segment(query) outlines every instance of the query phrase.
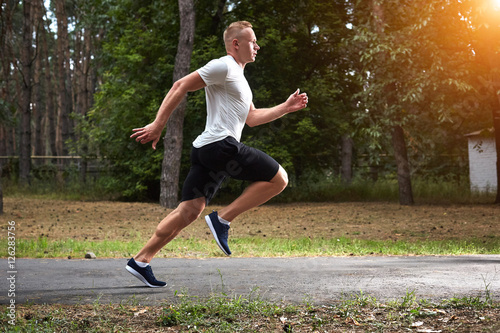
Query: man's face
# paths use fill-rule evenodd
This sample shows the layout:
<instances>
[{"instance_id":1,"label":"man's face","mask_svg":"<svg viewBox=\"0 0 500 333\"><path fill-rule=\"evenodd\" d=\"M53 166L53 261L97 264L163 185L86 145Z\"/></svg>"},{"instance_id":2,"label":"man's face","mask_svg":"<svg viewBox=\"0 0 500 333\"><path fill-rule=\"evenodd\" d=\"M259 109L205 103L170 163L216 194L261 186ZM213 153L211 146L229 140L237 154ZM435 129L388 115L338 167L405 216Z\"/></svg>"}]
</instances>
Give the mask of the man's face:
<instances>
[{"instance_id":1,"label":"man's face","mask_svg":"<svg viewBox=\"0 0 500 333\"><path fill-rule=\"evenodd\" d=\"M240 32L240 35L238 39L239 50L240 56L245 63L254 62L257 55L257 53L260 48L257 43L257 40L254 31L250 28L246 28Z\"/></svg>"}]
</instances>

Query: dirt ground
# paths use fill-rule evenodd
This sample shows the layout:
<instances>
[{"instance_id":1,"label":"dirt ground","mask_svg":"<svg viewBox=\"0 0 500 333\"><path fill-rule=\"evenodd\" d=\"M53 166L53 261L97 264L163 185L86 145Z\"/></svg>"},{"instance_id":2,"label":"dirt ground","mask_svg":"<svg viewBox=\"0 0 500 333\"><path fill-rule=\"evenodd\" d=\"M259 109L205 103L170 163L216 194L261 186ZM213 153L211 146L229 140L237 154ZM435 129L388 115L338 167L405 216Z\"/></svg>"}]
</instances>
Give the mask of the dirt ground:
<instances>
[{"instance_id":1,"label":"dirt ground","mask_svg":"<svg viewBox=\"0 0 500 333\"><path fill-rule=\"evenodd\" d=\"M333 238L338 237L377 240L407 240L494 239L500 237L500 205L424 205L402 206L397 203L369 202L357 203L298 203L261 206L243 214L231 224L231 237L243 237L247 236L284 238L313 237ZM16 221L16 237L26 239L44 237L54 240L71 238L81 240L122 240L138 234L145 238L149 237L159 222L169 211L154 203L60 201L52 200L17 198L5 198L1 229L7 229L7 221ZM210 238L202 216L221 207L210 205L199 219L181 233L180 237Z\"/></svg>"}]
</instances>

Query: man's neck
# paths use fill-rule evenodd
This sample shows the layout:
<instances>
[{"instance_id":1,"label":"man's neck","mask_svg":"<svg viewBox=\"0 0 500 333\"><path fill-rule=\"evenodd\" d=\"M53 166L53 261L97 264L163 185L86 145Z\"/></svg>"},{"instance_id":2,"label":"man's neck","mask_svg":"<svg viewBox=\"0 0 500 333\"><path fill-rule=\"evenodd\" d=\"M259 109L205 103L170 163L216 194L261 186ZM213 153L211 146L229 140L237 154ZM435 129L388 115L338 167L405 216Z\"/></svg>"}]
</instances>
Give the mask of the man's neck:
<instances>
[{"instance_id":1,"label":"man's neck","mask_svg":"<svg viewBox=\"0 0 500 333\"><path fill-rule=\"evenodd\" d=\"M243 69L245 68L246 64L246 63L239 61L235 53L230 51L228 51L227 54L228 55L232 57L239 66Z\"/></svg>"}]
</instances>

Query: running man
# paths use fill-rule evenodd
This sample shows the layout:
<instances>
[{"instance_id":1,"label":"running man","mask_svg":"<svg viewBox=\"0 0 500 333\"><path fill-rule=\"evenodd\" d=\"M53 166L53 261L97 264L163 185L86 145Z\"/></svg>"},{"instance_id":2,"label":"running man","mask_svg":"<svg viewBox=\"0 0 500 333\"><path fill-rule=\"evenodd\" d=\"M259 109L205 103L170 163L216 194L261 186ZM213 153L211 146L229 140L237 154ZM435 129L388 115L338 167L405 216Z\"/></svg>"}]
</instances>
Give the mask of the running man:
<instances>
[{"instance_id":1,"label":"running man","mask_svg":"<svg viewBox=\"0 0 500 333\"><path fill-rule=\"evenodd\" d=\"M131 137L143 144L151 142L154 150L171 114L187 93L205 88L207 107L207 117L205 131L194 140L191 155L191 167L183 185L181 203L160 222L152 236L142 249L127 262L126 269L149 287L161 287L167 284L156 279L149 264L158 251L177 236L180 231L196 220L213 197L226 177L252 182L237 199L219 211L215 211L205 217L206 222L221 250L227 255L231 254L228 244L228 233L230 222L243 212L262 204L278 194L287 186L288 180L286 171L271 157L261 151L239 143L244 125L255 126L270 122L287 114L306 108L308 101L307 95L297 90L282 104L269 108L257 109L252 102L252 93L244 74L245 65L255 61L259 47L251 23L244 21L231 23L224 33L224 39L227 55L211 61L205 66L175 82L163 101L153 122L142 128L133 129Z\"/></svg>"}]
</instances>

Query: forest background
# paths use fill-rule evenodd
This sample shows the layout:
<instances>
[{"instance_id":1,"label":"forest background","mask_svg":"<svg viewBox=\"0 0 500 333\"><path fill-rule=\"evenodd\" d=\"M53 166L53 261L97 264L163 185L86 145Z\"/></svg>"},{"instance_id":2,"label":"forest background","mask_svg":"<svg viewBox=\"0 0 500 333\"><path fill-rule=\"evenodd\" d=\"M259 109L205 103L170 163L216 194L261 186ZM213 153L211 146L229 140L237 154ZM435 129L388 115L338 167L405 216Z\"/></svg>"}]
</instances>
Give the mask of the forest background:
<instances>
[{"instance_id":1,"label":"forest background","mask_svg":"<svg viewBox=\"0 0 500 333\"><path fill-rule=\"evenodd\" d=\"M394 186L399 203L412 205L415 182L456 185L469 191L466 133L495 128L497 156L500 156L500 3L490 0L401 0L264 1L194 0L135 1L131 0L13 1L3 0L1 4L0 123L0 213L3 188L27 188L31 191L86 187L100 196L130 200L159 200L164 207L172 207L177 203L180 183L188 171L191 142L204 128L206 114L204 91L193 92L176 111L176 118L167 125L163 149L154 150L129 138L131 131L152 121L163 98L175 79L225 54L221 36L226 26L237 19L252 22L261 49L255 63L247 66L245 71L257 107L267 107L283 102L297 87L309 94L309 105L307 109L263 126L244 129L243 142L267 152L281 163L290 175L290 186L279 200L292 201L343 200L339 192L328 190L341 186L344 193L360 185L366 189L382 182ZM242 183L232 182L225 185L220 197L242 191Z\"/></svg>"}]
</instances>

